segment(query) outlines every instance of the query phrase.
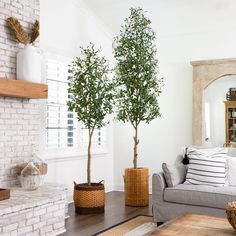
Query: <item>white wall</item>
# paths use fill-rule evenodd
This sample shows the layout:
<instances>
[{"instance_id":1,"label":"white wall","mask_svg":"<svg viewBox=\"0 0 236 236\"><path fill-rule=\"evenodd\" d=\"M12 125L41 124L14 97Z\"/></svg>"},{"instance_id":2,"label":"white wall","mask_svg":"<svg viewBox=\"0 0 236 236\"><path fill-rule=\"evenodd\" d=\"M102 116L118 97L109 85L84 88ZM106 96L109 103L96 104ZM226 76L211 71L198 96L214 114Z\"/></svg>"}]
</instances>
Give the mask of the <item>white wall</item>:
<instances>
[{"instance_id":1,"label":"white wall","mask_svg":"<svg viewBox=\"0 0 236 236\"><path fill-rule=\"evenodd\" d=\"M41 24L41 32L40 45L43 51L53 53L72 58L79 56L80 46L86 46L89 42L93 42L97 47L101 47L103 55L112 62L111 49L111 36L108 29L103 24L81 1L67 0L41 0L40 18ZM49 172L47 176L47 181L67 184L72 191L73 187L73 181L80 182L86 182L86 162L87 164L86 156L80 156L78 152L78 156L74 157L66 157L62 159L48 161L49 165ZM113 128L111 124L108 128L108 152L99 155L95 155L92 160L92 181L97 182L101 180L105 180L106 190L108 191L112 189L113 181Z\"/></svg>"},{"instance_id":2,"label":"white wall","mask_svg":"<svg viewBox=\"0 0 236 236\"><path fill-rule=\"evenodd\" d=\"M162 1L140 1L133 1L133 5L140 5L147 11L149 16L153 22L153 26L158 35L157 42L160 74L164 77L165 87L160 99L160 104L162 117L155 120L149 125L142 125L139 132L140 137L139 154L139 166L145 166L149 168L150 172L150 177L155 171L160 171L162 162L173 163L177 154L182 152L181 148L185 145L190 145L192 141L192 68L189 61L208 59L226 58L235 57L236 53L235 41L236 35L236 16L233 11L236 7L236 2L231 0L221 1L188 1L184 0ZM115 157L114 168L115 166L114 179L115 189L123 189L123 184L122 175L125 167L132 167L132 153L133 143L132 139L133 131L130 125L116 122L114 132L114 141L115 145L114 149ZM108 1L102 1L107 2L106 7L106 12L109 7ZM117 27L112 30L117 34ZM103 18L104 22L109 19Z\"/></svg>"},{"instance_id":3,"label":"white wall","mask_svg":"<svg viewBox=\"0 0 236 236\"><path fill-rule=\"evenodd\" d=\"M84 4L88 4L89 9L84 5L79 6L81 2L73 4L77 1L55 0L41 0L41 44L43 48L52 51L60 52L65 55L78 55L78 46L92 40L101 44L106 55L111 59L111 31L114 36L118 33L124 17L128 15L129 6L142 6L153 22L153 27L157 34L157 42L160 74L164 79L165 86L160 101L162 117L155 120L148 125L142 124L140 128L139 166L147 166L150 170L150 175L154 172L161 170L161 162L173 162L177 154L182 152L182 146L191 144L192 131L192 68L189 61L197 60L235 57L236 51L235 43L236 33L236 16L234 11L236 4L235 0L200 0L196 1L180 0L165 1L161 0L121 0L117 1L103 0L83 0ZM104 177L109 184L114 184L115 189L122 189L124 168L132 166L133 131L130 125L116 122L114 126L114 182L112 177L112 153L109 153L111 159L102 158L94 161L94 174L100 178ZM49 180L71 183L80 173L82 179L85 173L85 160L56 163L50 163Z\"/></svg>"}]
</instances>

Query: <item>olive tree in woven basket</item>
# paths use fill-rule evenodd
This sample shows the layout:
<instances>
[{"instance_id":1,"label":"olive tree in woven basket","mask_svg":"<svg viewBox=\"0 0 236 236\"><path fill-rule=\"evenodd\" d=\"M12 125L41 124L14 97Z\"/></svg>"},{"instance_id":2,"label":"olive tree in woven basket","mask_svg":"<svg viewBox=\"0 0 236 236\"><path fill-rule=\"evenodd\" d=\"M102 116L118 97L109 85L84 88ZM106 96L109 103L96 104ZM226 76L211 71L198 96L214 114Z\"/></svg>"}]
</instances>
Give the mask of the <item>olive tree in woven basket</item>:
<instances>
[{"instance_id":1,"label":"olive tree in woven basket","mask_svg":"<svg viewBox=\"0 0 236 236\"><path fill-rule=\"evenodd\" d=\"M111 79L109 79L108 75L110 71L108 63L105 58L99 55L101 49L95 50L94 44L90 43L90 45L85 48L81 47L81 56L75 59L70 66L69 71L69 88L68 90L69 94L69 98L68 105L70 109L76 112L78 121L82 122L88 130L89 137L88 148L87 175L87 184L91 186L91 150L93 133L96 128L100 128L106 125L108 123L105 120L107 115L112 113L113 107L113 97L114 85Z\"/></svg>"},{"instance_id":2,"label":"olive tree in woven basket","mask_svg":"<svg viewBox=\"0 0 236 236\"><path fill-rule=\"evenodd\" d=\"M130 8L131 13L129 17L125 19L125 23L120 32L120 35L115 38L114 54L116 61L116 69L115 67L117 90L116 96L118 113L117 114L117 119L124 122L130 122L134 129L134 155L133 162L134 168L137 168L138 152L137 148L139 143L138 134L138 127L142 121L148 123L157 117L161 115L158 101L158 97L162 91L163 79L158 77L158 70L157 65L158 61L156 57L157 52L156 47L156 37L155 33L151 27L151 21L145 16L145 12L140 8Z\"/></svg>"}]
</instances>

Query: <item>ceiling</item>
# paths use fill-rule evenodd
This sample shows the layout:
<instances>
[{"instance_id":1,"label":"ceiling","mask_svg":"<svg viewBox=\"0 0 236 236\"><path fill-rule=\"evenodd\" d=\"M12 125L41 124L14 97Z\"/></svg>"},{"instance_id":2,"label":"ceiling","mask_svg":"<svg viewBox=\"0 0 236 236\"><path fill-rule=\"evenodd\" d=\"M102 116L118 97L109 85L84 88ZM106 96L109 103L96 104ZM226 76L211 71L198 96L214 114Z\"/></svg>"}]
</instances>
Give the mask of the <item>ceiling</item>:
<instances>
[{"instance_id":1,"label":"ceiling","mask_svg":"<svg viewBox=\"0 0 236 236\"><path fill-rule=\"evenodd\" d=\"M234 10L236 6L235 0L190 0L192 1L186 0L84 0L84 3L95 13L114 35L118 34L122 24L123 24L124 20L129 14L129 8L140 6L147 12L147 16L152 20L154 29L159 35L172 36L178 34L186 34L200 32L210 30L219 30L219 28L225 29L226 26L224 21L225 17L229 23L229 17L232 17L232 25L235 20L235 15ZM236 28L235 22L234 24Z\"/></svg>"}]
</instances>

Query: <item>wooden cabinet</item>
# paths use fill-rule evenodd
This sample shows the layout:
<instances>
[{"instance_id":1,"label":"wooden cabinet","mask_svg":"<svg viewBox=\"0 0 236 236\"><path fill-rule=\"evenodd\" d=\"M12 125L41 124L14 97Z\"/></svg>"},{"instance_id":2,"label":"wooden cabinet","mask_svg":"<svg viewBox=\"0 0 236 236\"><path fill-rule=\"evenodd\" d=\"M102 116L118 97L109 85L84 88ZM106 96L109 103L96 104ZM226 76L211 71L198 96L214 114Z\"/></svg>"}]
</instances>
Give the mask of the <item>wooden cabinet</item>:
<instances>
[{"instance_id":1,"label":"wooden cabinet","mask_svg":"<svg viewBox=\"0 0 236 236\"><path fill-rule=\"evenodd\" d=\"M236 101L225 101L225 123L226 141L226 146L231 146L231 145L235 146L236 142Z\"/></svg>"}]
</instances>

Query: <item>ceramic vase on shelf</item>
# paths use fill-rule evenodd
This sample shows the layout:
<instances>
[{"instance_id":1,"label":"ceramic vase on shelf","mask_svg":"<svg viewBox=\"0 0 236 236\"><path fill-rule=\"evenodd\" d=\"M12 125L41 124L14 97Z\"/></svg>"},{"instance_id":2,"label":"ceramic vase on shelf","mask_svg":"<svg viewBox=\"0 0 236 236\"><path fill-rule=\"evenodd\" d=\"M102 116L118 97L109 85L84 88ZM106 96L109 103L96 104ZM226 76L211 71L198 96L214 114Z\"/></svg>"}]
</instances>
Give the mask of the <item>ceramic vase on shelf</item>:
<instances>
[{"instance_id":1,"label":"ceramic vase on shelf","mask_svg":"<svg viewBox=\"0 0 236 236\"><path fill-rule=\"evenodd\" d=\"M26 190L35 190L40 186L41 180L41 174L39 170L34 164L33 162L29 162L25 168L21 171L21 174L20 179L22 188L24 188Z\"/></svg>"},{"instance_id":2,"label":"ceramic vase on shelf","mask_svg":"<svg viewBox=\"0 0 236 236\"><path fill-rule=\"evenodd\" d=\"M41 55L38 48L35 47L31 45L26 45L23 49L18 52L17 57L17 79L20 80L24 80L29 82L40 83L41 81Z\"/></svg>"}]
</instances>

